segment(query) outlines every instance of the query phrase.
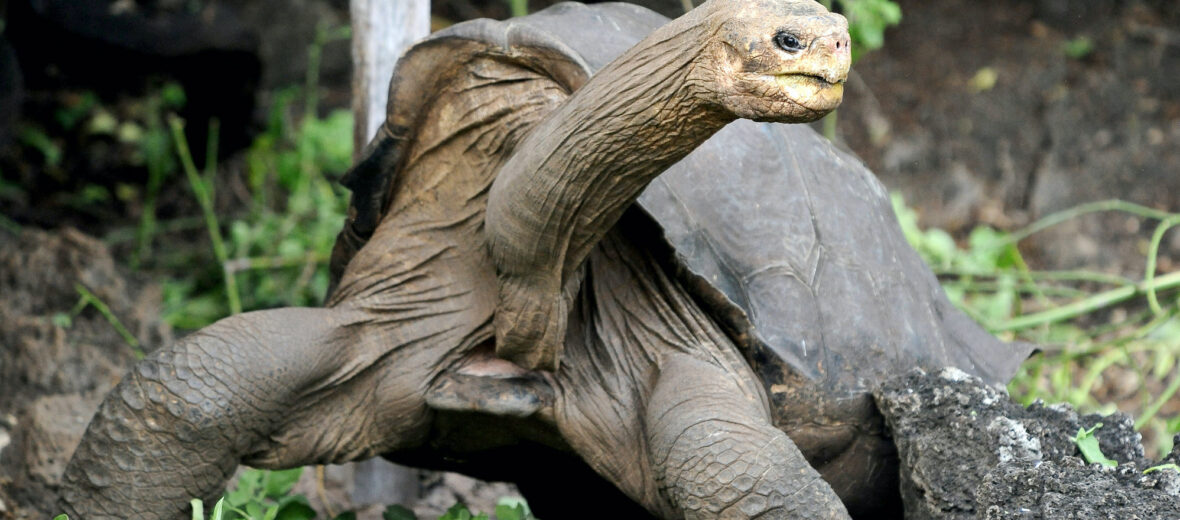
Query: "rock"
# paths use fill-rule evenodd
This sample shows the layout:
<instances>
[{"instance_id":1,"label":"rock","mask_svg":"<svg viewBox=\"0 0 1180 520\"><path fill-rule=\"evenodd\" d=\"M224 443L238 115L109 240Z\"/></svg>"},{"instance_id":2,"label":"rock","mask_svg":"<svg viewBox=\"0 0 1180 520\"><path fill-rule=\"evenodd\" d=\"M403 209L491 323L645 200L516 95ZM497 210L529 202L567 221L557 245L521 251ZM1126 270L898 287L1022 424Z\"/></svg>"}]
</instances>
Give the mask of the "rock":
<instances>
[{"instance_id":1,"label":"rock","mask_svg":"<svg viewBox=\"0 0 1180 520\"><path fill-rule=\"evenodd\" d=\"M902 496L908 520L976 520L1107 518L1130 519L1180 518L1179 475L1170 470L1142 473L1153 464L1147 460L1130 417L1124 414L1078 416L1069 406L1036 404L1025 408L1012 401L1003 390L984 385L981 381L953 368L934 375L916 371L889 381L873 395L894 436L901 461ZM1103 426L1093 431L1105 456L1121 463L1116 469L1084 462L1074 441L1079 429L1091 429L1100 422Z\"/></svg>"},{"instance_id":2,"label":"rock","mask_svg":"<svg viewBox=\"0 0 1180 520\"><path fill-rule=\"evenodd\" d=\"M1142 475L1142 469L1130 465L1108 468L1095 464L1086 465L1082 460L1074 457L1069 457L1056 461L1049 461L1038 464L1002 464L989 474L976 493L977 506L982 512L981 520L1021 520L1041 518L1046 520L1087 519L1099 520L1162 519L1178 518L1180 514L1180 498L1169 494L1159 487L1160 480L1175 481L1177 477L1174 471L1159 472L1147 475Z\"/></svg>"}]
</instances>

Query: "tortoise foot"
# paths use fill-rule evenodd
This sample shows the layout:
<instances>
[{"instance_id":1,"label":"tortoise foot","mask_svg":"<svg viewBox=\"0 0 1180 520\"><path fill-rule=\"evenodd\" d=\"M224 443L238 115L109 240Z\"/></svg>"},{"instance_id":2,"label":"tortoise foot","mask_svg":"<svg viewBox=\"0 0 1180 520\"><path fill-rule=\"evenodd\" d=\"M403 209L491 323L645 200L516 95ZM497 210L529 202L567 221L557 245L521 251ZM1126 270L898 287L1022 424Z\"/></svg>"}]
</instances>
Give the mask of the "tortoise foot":
<instances>
[{"instance_id":1,"label":"tortoise foot","mask_svg":"<svg viewBox=\"0 0 1180 520\"><path fill-rule=\"evenodd\" d=\"M498 357L511 361L527 369L554 371L558 369L566 331L569 303L559 290L543 290L536 287L547 285L511 277L502 277L500 281L500 304L496 311L494 321L496 341L495 352Z\"/></svg>"}]
</instances>

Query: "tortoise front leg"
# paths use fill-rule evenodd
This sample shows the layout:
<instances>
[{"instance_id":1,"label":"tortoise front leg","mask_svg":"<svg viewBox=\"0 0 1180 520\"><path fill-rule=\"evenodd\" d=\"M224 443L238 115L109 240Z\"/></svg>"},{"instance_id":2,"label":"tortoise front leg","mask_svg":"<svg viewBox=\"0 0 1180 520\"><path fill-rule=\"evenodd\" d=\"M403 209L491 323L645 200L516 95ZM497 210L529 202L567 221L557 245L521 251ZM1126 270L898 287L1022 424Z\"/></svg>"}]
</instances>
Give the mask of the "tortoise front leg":
<instances>
[{"instance_id":1,"label":"tortoise front leg","mask_svg":"<svg viewBox=\"0 0 1180 520\"><path fill-rule=\"evenodd\" d=\"M379 453L426 432L427 409L416 391L414 376L427 381L427 375L393 373L377 348L365 312L336 309L294 308L247 313L226 318L142 360L109 394L93 418L64 475L63 504L73 518L94 519L118 518L185 519L190 499L216 500L239 463L274 468L356 459Z\"/></svg>"},{"instance_id":2,"label":"tortoise front leg","mask_svg":"<svg viewBox=\"0 0 1180 520\"><path fill-rule=\"evenodd\" d=\"M712 518L744 519L749 518L816 520L850 518L840 499L784 433L773 427L766 409L751 400L732 380L733 376L715 365L686 354L669 354L660 361L658 377L646 411L645 428L653 467L661 490L689 520Z\"/></svg>"},{"instance_id":3,"label":"tortoise front leg","mask_svg":"<svg viewBox=\"0 0 1180 520\"><path fill-rule=\"evenodd\" d=\"M653 179L735 118L701 97L694 74L700 68L697 62L707 39L707 10L702 7L662 27L593 76L581 89L539 123L499 172L489 192L486 222L490 252L497 268L500 303L495 313L496 353L529 369L556 370L559 365L570 299L563 292L595 244L613 227L624 211Z\"/></svg>"}]
</instances>

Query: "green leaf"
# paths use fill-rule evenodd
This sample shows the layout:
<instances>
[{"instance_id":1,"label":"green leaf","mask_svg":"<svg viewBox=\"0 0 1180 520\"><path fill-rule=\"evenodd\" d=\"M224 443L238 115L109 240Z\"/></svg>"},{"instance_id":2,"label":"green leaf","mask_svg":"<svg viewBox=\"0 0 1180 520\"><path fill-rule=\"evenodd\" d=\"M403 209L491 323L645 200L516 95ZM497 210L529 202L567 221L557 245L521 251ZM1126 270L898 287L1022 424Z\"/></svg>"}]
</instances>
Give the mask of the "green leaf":
<instances>
[{"instance_id":1,"label":"green leaf","mask_svg":"<svg viewBox=\"0 0 1180 520\"><path fill-rule=\"evenodd\" d=\"M974 93L978 93L990 90L996 85L999 76L997 70L991 67L985 67L978 70L974 76L968 82L969 90Z\"/></svg>"},{"instance_id":2,"label":"green leaf","mask_svg":"<svg viewBox=\"0 0 1180 520\"><path fill-rule=\"evenodd\" d=\"M500 520L526 520L532 517L526 512L524 507L520 505L511 506L503 504L498 504L495 508L496 517Z\"/></svg>"},{"instance_id":3,"label":"green leaf","mask_svg":"<svg viewBox=\"0 0 1180 520\"><path fill-rule=\"evenodd\" d=\"M225 511L225 499L223 498L218 500L214 507L209 520L223 520Z\"/></svg>"},{"instance_id":4,"label":"green leaf","mask_svg":"<svg viewBox=\"0 0 1180 520\"><path fill-rule=\"evenodd\" d=\"M900 23L902 14L899 5L890 0L841 0L840 4L843 8L843 13L849 21L849 32L853 43L852 50L854 63L865 52L877 49L884 45L884 31L890 26Z\"/></svg>"},{"instance_id":5,"label":"green leaf","mask_svg":"<svg viewBox=\"0 0 1180 520\"><path fill-rule=\"evenodd\" d=\"M53 520L69 520L69 519L68 515L64 514L60 514L60 515L55 516Z\"/></svg>"},{"instance_id":6,"label":"green leaf","mask_svg":"<svg viewBox=\"0 0 1180 520\"><path fill-rule=\"evenodd\" d=\"M439 517L439 520L472 520L472 514L464 504L460 503L456 503L447 510L443 515Z\"/></svg>"},{"instance_id":7,"label":"green leaf","mask_svg":"<svg viewBox=\"0 0 1180 520\"><path fill-rule=\"evenodd\" d=\"M1111 467L1116 467L1118 462L1107 458L1101 451L1097 437L1093 433L1095 430L1100 429L1104 424L1099 423L1088 430L1080 429L1074 441L1078 447L1087 463L1099 463Z\"/></svg>"},{"instance_id":8,"label":"green leaf","mask_svg":"<svg viewBox=\"0 0 1180 520\"><path fill-rule=\"evenodd\" d=\"M71 130L81 121L85 119L99 102L97 96L92 92L87 91L77 95L68 96L65 105L58 109L55 113L55 117L60 126L67 130Z\"/></svg>"},{"instance_id":9,"label":"green leaf","mask_svg":"<svg viewBox=\"0 0 1180 520\"><path fill-rule=\"evenodd\" d=\"M23 144L39 151L42 155L46 165L51 166L56 166L60 164L62 159L63 153L61 149L44 131L37 127L33 126L22 126L18 131L18 138Z\"/></svg>"},{"instance_id":10,"label":"green leaf","mask_svg":"<svg viewBox=\"0 0 1180 520\"><path fill-rule=\"evenodd\" d=\"M203 505L203 501L195 498L190 501L190 505L192 510L192 520L204 520Z\"/></svg>"},{"instance_id":11,"label":"green leaf","mask_svg":"<svg viewBox=\"0 0 1180 520\"><path fill-rule=\"evenodd\" d=\"M316 516L316 512L306 502L306 498L302 501L291 501L282 507L276 516L276 520L313 520Z\"/></svg>"},{"instance_id":12,"label":"green leaf","mask_svg":"<svg viewBox=\"0 0 1180 520\"><path fill-rule=\"evenodd\" d=\"M499 498L495 510L496 515L499 520L535 520L525 498L507 496Z\"/></svg>"},{"instance_id":13,"label":"green leaf","mask_svg":"<svg viewBox=\"0 0 1180 520\"><path fill-rule=\"evenodd\" d=\"M265 515L265 512L263 508L263 504L256 501L252 501L244 506L245 511L246 515L249 519L256 519L261 517Z\"/></svg>"},{"instance_id":14,"label":"green leaf","mask_svg":"<svg viewBox=\"0 0 1180 520\"><path fill-rule=\"evenodd\" d=\"M70 328L72 324L72 320L71 316L67 313L60 312L54 314L52 318L52 323L56 326L63 328Z\"/></svg>"},{"instance_id":15,"label":"green leaf","mask_svg":"<svg viewBox=\"0 0 1180 520\"><path fill-rule=\"evenodd\" d=\"M1170 469L1179 473L1180 473L1180 465L1170 463L1168 464L1163 464L1155 466L1145 469L1143 473L1145 474L1166 469Z\"/></svg>"},{"instance_id":16,"label":"green leaf","mask_svg":"<svg viewBox=\"0 0 1180 520\"><path fill-rule=\"evenodd\" d=\"M1083 59L1092 53L1094 49L1093 42L1086 36L1080 36L1065 42L1062 47L1063 52L1069 57L1073 59Z\"/></svg>"},{"instance_id":17,"label":"green leaf","mask_svg":"<svg viewBox=\"0 0 1180 520\"><path fill-rule=\"evenodd\" d=\"M417 520L417 516L412 510L400 505L394 504L387 507L382 515L383 520Z\"/></svg>"},{"instance_id":18,"label":"green leaf","mask_svg":"<svg viewBox=\"0 0 1180 520\"><path fill-rule=\"evenodd\" d=\"M177 83L171 82L163 86L160 92L160 97L166 107L173 110L178 110L184 106L186 102L186 96L182 86Z\"/></svg>"},{"instance_id":19,"label":"green leaf","mask_svg":"<svg viewBox=\"0 0 1180 520\"><path fill-rule=\"evenodd\" d=\"M230 507L241 507L251 502L256 500L262 489L262 481L264 474L262 470L251 469L242 473L238 480L236 487L231 491L225 494L224 499Z\"/></svg>"},{"instance_id":20,"label":"green leaf","mask_svg":"<svg viewBox=\"0 0 1180 520\"><path fill-rule=\"evenodd\" d=\"M302 473L303 467L288 470L276 471L270 471L265 481L265 497L276 499L288 494L298 481Z\"/></svg>"},{"instance_id":21,"label":"green leaf","mask_svg":"<svg viewBox=\"0 0 1180 520\"><path fill-rule=\"evenodd\" d=\"M99 108L87 123L86 130L89 134L96 135L113 135L117 130L119 123L115 116L108 110Z\"/></svg>"}]
</instances>

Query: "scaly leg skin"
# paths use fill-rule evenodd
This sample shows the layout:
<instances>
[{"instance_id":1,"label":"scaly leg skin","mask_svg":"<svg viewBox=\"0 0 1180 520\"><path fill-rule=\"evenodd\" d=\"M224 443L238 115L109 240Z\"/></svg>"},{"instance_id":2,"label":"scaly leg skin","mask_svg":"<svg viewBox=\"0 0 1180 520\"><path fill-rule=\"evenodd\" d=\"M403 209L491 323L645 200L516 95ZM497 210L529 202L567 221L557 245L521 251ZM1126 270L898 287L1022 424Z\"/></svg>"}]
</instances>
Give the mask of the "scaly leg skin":
<instances>
[{"instance_id":1,"label":"scaly leg skin","mask_svg":"<svg viewBox=\"0 0 1180 520\"><path fill-rule=\"evenodd\" d=\"M773 427L764 409L750 402L722 368L685 354L669 354L660 361L660 373L646 412L646 427L653 466L662 491L689 520L713 518L748 519L847 520L849 516L839 498L783 432Z\"/></svg>"},{"instance_id":2,"label":"scaly leg skin","mask_svg":"<svg viewBox=\"0 0 1180 520\"><path fill-rule=\"evenodd\" d=\"M368 325L369 315L354 310L296 308L247 313L227 318L189 336L141 361L104 400L66 469L63 481L63 507L74 519L186 519L190 499L216 500L240 461L264 467L291 467L314 462L340 461L372 455L426 431L428 413L422 400L391 386L383 359L361 350L373 350L360 332Z\"/></svg>"}]
</instances>

